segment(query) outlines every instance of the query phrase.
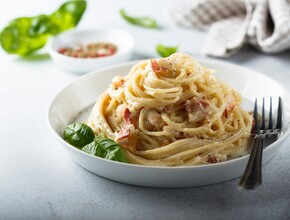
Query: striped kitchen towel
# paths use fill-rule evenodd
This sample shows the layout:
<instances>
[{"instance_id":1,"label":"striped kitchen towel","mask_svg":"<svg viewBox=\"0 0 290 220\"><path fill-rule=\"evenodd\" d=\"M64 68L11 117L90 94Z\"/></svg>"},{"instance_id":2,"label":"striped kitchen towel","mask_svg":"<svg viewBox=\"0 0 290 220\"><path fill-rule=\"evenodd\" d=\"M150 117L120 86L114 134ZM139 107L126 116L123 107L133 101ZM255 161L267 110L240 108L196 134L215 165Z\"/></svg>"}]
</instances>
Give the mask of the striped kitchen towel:
<instances>
[{"instance_id":1,"label":"striped kitchen towel","mask_svg":"<svg viewBox=\"0 0 290 220\"><path fill-rule=\"evenodd\" d=\"M240 50L245 44L249 44L253 45L261 51L267 53L277 53L290 48L290 0L207 0L202 1L197 1L191 5L176 5L168 11L171 18L175 23L185 27L208 30L208 34L201 51L207 55L219 57L228 57Z\"/></svg>"}]
</instances>

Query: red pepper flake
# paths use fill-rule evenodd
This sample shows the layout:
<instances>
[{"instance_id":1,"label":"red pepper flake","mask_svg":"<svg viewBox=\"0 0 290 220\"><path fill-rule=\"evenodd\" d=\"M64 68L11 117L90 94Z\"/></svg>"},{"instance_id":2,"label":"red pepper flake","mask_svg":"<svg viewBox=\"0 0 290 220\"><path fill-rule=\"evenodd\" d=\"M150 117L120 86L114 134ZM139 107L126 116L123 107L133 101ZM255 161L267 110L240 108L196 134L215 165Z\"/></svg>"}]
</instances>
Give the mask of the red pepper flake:
<instances>
[{"instance_id":1,"label":"red pepper flake","mask_svg":"<svg viewBox=\"0 0 290 220\"><path fill-rule=\"evenodd\" d=\"M113 48L109 48L109 54L112 55L115 53L115 49Z\"/></svg>"},{"instance_id":2,"label":"red pepper flake","mask_svg":"<svg viewBox=\"0 0 290 220\"><path fill-rule=\"evenodd\" d=\"M116 53L117 49L118 48L114 45L110 43L91 43L86 45L80 46L81 47L75 49L71 48L61 48L57 51L60 53L64 55L73 57L78 58L90 58L103 57L110 56Z\"/></svg>"},{"instance_id":3,"label":"red pepper flake","mask_svg":"<svg viewBox=\"0 0 290 220\"><path fill-rule=\"evenodd\" d=\"M97 53L98 57L103 57L107 56L103 53L98 53L98 55Z\"/></svg>"},{"instance_id":4,"label":"red pepper flake","mask_svg":"<svg viewBox=\"0 0 290 220\"><path fill-rule=\"evenodd\" d=\"M115 48L110 46L109 45L108 50L111 52L115 52Z\"/></svg>"},{"instance_id":5,"label":"red pepper flake","mask_svg":"<svg viewBox=\"0 0 290 220\"><path fill-rule=\"evenodd\" d=\"M64 48L61 48L57 51L62 54L66 52L68 50Z\"/></svg>"}]
</instances>

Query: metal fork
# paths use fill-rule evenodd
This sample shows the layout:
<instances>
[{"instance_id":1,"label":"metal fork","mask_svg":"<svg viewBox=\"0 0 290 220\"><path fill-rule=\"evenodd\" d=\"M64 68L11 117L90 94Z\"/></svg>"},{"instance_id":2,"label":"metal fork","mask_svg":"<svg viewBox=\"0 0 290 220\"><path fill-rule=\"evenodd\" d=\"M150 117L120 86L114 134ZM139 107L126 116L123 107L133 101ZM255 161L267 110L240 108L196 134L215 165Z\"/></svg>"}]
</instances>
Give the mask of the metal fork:
<instances>
[{"instance_id":1,"label":"metal fork","mask_svg":"<svg viewBox=\"0 0 290 220\"><path fill-rule=\"evenodd\" d=\"M278 139L281 132L282 126L282 101L280 96L279 99L277 112L276 125L273 129L273 124L272 101L272 96L270 99L270 106L268 122L268 126L266 129L265 108L265 98L263 98L261 120L261 124L259 124L258 117L257 99L255 100L255 104L253 116L254 120L254 124L252 128L251 134L254 135L252 146L249 159L245 170L243 175L240 180L239 184L242 188L247 189L253 189L258 186L262 184L262 169L261 171L262 163L262 157L265 140L267 138L271 139L271 143Z\"/></svg>"}]
</instances>

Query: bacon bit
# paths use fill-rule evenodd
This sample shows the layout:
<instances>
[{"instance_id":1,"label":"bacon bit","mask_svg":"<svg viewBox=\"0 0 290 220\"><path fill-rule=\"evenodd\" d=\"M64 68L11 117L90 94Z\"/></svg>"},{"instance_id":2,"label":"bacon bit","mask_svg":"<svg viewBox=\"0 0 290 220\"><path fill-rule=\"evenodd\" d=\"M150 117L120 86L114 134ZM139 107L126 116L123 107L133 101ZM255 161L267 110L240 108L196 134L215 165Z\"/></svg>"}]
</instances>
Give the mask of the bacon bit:
<instances>
[{"instance_id":1,"label":"bacon bit","mask_svg":"<svg viewBox=\"0 0 290 220\"><path fill-rule=\"evenodd\" d=\"M122 146L123 147L127 149L132 152L134 152L136 149L138 145L138 134L135 129L134 131L132 128L132 126L127 126L129 127L124 128L117 133L116 136L116 142Z\"/></svg>"},{"instance_id":2,"label":"bacon bit","mask_svg":"<svg viewBox=\"0 0 290 220\"><path fill-rule=\"evenodd\" d=\"M131 123L132 125L132 121L131 114L128 108L125 108L122 115L123 120L127 123L126 124L130 125Z\"/></svg>"},{"instance_id":3,"label":"bacon bit","mask_svg":"<svg viewBox=\"0 0 290 220\"><path fill-rule=\"evenodd\" d=\"M237 103L233 103L229 104L226 108L225 107L224 114L227 119L229 116L229 112L233 110L235 108L236 104Z\"/></svg>"},{"instance_id":4,"label":"bacon bit","mask_svg":"<svg viewBox=\"0 0 290 220\"><path fill-rule=\"evenodd\" d=\"M188 100L184 103L184 107L185 109L188 113L192 113L195 108L197 107L197 103L196 102L192 102L189 100Z\"/></svg>"},{"instance_id":5,"label":"bacon bit","mask_svg":"<svg viewBox=\"0 0 290 220\"><path fill-rule=\"evenodd\" d=\"M180 103L180 105L183 105L187 112L191 113L198 110L201 110L205 112L208 106L209 106L208 102L207 102L205 97L203 97L199 99L188 100L185 102Z\"/></svg>"},{"instance_id":6,"label":"bacon bit","mask_svg":"<svg viewBox=\"0 0 290 220\"><path fill-rule=\"evenodd\" d=\"M156 60L152 59L151 60L151 66L153 71L156 72L160 72L160 68Z\"/></svg>"},{"instance_id":7,"label":"bacon bit","mask_svg":"<svg viewBox=\"0 0 290 220\"><path fill-rule=\"evenodd\" d=\"M117 139L118 140L123 139L129 137L130 133L130 129L129 128L125 128L123 129L118 133L116 137Z\"/></svg>"},{"instance_id":8,"label":"bacon bit","mask_svg":"<svg viewBox=\"0 0 290 220\"><path fill-rule=\"evenodd\" d=\"M204 95L203 97L199 99L199 103L205 110L209 105L209 104L206 97Z\"/></svg>"},{"instance_id":9,"label":"bacon bit","mask_svg":"<svg viewBox=\"0 0 290 220\"><path fill-rule=\"evenodd\" d=\"M155 73L159 74L164 77L169 77L173 74L171 74L169 69L163 66L159 66L158 62L156 60L152 59L151 60L151 65L152 69Z\"/></svg>"},{"instance_id":10,"label":"bacon bit","mask_svg":"<svg viewBox=\"0 0 290 220\"><path fill-rule=\"evenodd\" d=\"M125 81L124 79L120 79L118 80L113 82L112 85L113 89L116 90L122 86L123 86L123 85Z\"/></svg>"},{"instance_id":11,"label":"bacon bit","mask_svg":"<svg viewBox=\"0 0 290 220\"><path fill-rule=\"evenodd\" d=\"M184 132L176 132L175 131L174 136L177 140L184 139L185 137Z\"/></svg>"},{"instance_id":12,"label":"bacon bit","mask_svg":"<svg viewBox=\"0 0 290 220\"><path fill-rule=\"evenodd\" d=\"M185 105L186 101L183 101L179 103L179 106L183 108L185 108Z\"/></svg>"},{"instance_id":13,"label":"bacon bit","mask_svg":"<svg viewBox=\"0 0 290 220\"><path fill-rule=\"evenodd\" d=\"M134 115L130 114L131 123L133 124L135 128L139 128L139 116L142 108L137 110L136 110Z\"/></svg>"},{"instance_id":14,"label":"bacon bit","mask_svg":"<svg viewBox=\"0 0 290 220\"><path fill-rule=\"evenodd\" d=\"M188 112L189 121L191 122L198 123L203 123L207 118L208 120L209 115L207 107L209 106L208 102L207 102L205 97L201 97L203 98L194 98L190 100L187 100L184 105L185 110Z\"/></svg>"},{"instance_id":15,"label":"bacon bit","mask_svg":"<svg viewBox=\"0 0 290 220\"><path fill-rule=\"evenodd\" d=\"M153 109L149 109L147 113L145 125L146 129L150 130L151 131L158 131L163 130L161 129L165 126L165 122L162 119L161 115L157 110Z\"/></svg>"},{"instance_id":16,"label":"bacon bit","mask_svg":"<svg viewBox=\"0 0 290 220\"><path fill-rule=\"evenodd\" d=\"M162 112L166 112L169 111L170 107L169 106L165 106L162 110Z\"/></svg>"},{"instance_id":17,"label":"bacon bit","mask_svg":"<svg viewBox=\"0 0 290 220\"><path fill-rule=\"evenodd\" d=\"M227 119L229 115L228 116L228 112L227 107L224 111L224 115Z\"/></svg>"},{"instance_id":18,"label":"bacon bit","mask_svg":"<svg viewBox=\"0 0 290 220\"><path fill-rule=\"evenodd\" d=\"M208 155L208 157L207 162L210 163L217 163L218 162L217 158L213 155Z\"/></svg>"}]
</instances>

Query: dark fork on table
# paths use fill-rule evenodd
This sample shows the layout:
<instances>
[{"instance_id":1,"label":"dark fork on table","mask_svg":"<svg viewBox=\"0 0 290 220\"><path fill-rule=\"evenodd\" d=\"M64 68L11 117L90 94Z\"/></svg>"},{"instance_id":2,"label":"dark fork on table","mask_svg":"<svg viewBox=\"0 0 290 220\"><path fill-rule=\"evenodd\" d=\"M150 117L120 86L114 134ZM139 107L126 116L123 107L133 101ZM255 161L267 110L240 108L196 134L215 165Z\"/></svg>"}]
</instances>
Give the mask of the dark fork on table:
<instances>
[{"instance_id":1,"label":"dark fork on table","mask_svg":"<svg viewBox=\"0 0 290 220\"><path fill-rule=\"evenodd\" d=\"M282 101L280 96L279 99L277 112L276 125L273 129L273 121L272 100L272 96L270 99L270 106L268 122L268 126L266 129L265 106L265 98L263 98L262 110L261 119L261 123L259 123L258 114L257 99L255 100L255 104L253 116L254 120L254 124L251 131L251 134L254 135L252 146L249 159L245 170L243 175L240 180L239 184L242 188L247 189L253 189L258 186L262 183L262 157L265 139L269 138L273 142L277 140L281 132L282 126Z\"/></svg>"}]
</instances>

